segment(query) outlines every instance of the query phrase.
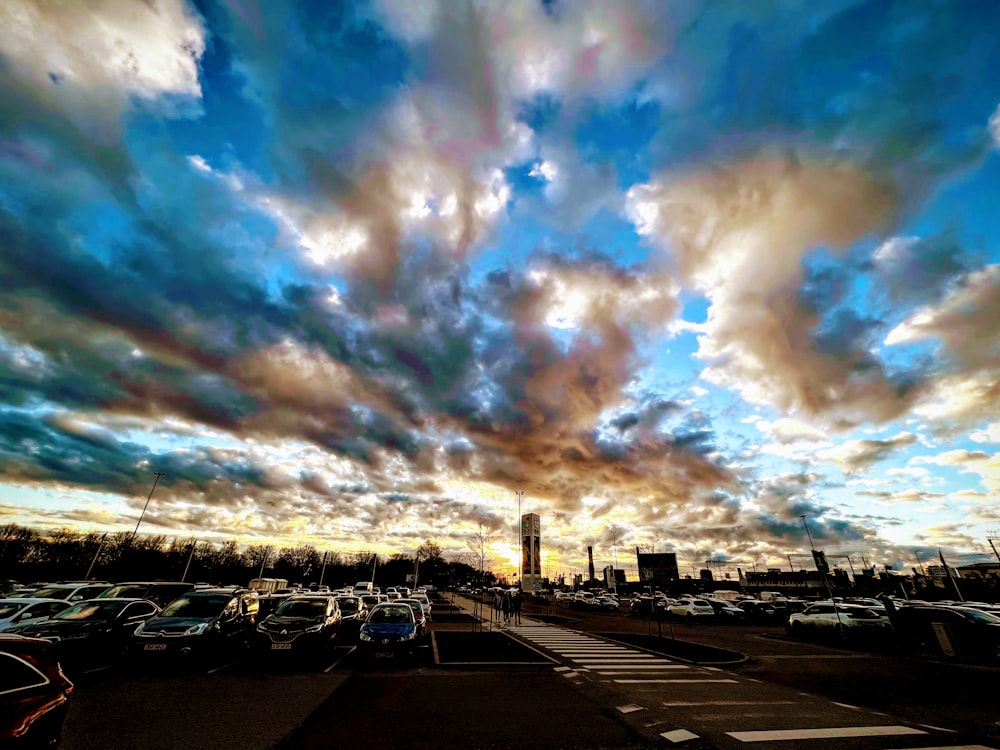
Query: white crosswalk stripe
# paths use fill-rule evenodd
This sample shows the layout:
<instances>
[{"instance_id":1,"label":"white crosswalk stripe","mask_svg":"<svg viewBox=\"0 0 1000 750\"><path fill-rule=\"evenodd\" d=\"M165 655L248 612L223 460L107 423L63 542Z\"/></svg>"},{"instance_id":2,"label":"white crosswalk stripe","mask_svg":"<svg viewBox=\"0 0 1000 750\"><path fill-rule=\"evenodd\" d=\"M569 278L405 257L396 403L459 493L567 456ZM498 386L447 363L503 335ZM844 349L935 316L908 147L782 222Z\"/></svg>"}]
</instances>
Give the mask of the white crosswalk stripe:
<instances>
[{"instance_id":1,"label":"white crosswalk stripe","mask_svg":"<svg viewBox=\"0 0 1000 750\"><path fill-rule=\"evenodd\" d=\"M570 632L554 626L509 627L511 632L537 646L546 649L581 668L592 670L604 676L618 676L632 674L650 675L681 669L690 669L688 665L678 664L667 658L650 654L624 645L610 643L595 637Z\"/></svg>"}]
</instances>

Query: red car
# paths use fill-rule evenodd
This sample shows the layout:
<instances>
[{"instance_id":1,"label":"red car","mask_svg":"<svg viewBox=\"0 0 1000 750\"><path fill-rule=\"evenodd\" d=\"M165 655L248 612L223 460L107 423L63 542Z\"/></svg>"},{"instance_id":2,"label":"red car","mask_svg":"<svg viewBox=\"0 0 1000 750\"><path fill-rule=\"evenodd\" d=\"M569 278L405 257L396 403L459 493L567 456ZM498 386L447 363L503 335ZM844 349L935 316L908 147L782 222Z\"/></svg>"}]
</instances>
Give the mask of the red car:
<instances>
[{"instance_id":1,"label":"red car","mask_svg":"<svg viewBox=\"0 0 1000 750\"><path fill-rule=\"evenodd\" d=\"M74 687L64 674L52 650L52 643L42 639L0 634L0 746L15 748L37 748L56 747L61 739L63 722L68 712L70 696Z\"/></svg>"}]
</instances>

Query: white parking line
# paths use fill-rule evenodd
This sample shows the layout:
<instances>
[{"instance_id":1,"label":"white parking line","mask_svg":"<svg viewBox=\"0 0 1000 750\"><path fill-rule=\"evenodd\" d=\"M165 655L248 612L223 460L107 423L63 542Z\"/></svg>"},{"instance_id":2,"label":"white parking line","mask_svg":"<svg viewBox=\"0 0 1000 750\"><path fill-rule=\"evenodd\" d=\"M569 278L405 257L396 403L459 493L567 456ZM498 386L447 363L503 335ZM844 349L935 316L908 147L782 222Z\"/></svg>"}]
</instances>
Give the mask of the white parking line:
<instances>
[{"instance_id":1,"label":"white parking line","mask_svg":"<svg viewBox=\"0 0 1000 750\"><path fill-rule=\"evenodd\" d=\"M699 736L685 729L678 729L669 732L661 733L660 736L674 743L677 743L692 739L697 739Z\"/></svg>"},{"instance_id":2,"label":"white parking line","mask_svg":"<svg viewBox=\"0 0 1000 750\"><path fill-rule=\"evenodd\" d=\"M329 666L323 670L324 673L328 673L338 666L344 659L355 651L357 647L353 645L345 654L335 661Z\"/></svg>"},{"instance_id":3,"label":"white parking line","mask_svg":"<svg viewBox=\"0 0 1000 750\"><path fill-rule=\"evenodd\" d=\"M898 725L890 726L834 727L806 729L727 732L726 734L742 742L789 741L796 740L878 736L926 734L926 731Z\"/></svg>"},{"instance_id":4,"label":"white parking line","mask_svg":"<svg viewBox=\"0 0 1000 750\"><path fill-rule=\"evenodd\" d=\"M619 684L634 684L657 683L682 683L686 684L697 683L723 683L736 684L738 681L731 679L617 679L612 681Z\"/></svg>"},{"instance_id":5,"label":"white parking line","mask_svg":"<svg viewBox=\"0 0 1000 750\"><path fill-rule=\"evenodd\" d=\"M718 701L697 701L693 702L689 701L663 702L662 705L666 707L685 707L708 706L739 706L762 705L796 705L795 701L729 701L722 700Z\"/></svg>"}]
</instances>

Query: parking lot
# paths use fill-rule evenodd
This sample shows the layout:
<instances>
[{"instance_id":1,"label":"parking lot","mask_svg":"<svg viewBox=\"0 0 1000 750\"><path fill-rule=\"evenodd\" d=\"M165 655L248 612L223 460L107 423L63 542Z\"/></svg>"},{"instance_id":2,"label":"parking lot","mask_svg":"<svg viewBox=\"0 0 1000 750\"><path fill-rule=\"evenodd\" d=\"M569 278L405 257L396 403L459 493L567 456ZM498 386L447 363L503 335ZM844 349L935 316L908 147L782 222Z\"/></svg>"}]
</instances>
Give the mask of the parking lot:
<instances>
[{"instance_id":1,"label":"parking lot","mask_svg":"<svg viewBox=\"0 0 1000 750\"><path fill-rule=\"evenodd\" d=\"M65 748L172 747L254 748L339 747L659 747L812 747L829 747L831 730L849 733L836 739L836 747L895 748L978 746L1000 748L1000 670L992 666L855 651L790 639L778 629L758 625L662 624L610 613L527 606L521 627L486 621L481 633L503 632L544 657L538 664L512 663L436 664L433 642L420 645L412 660L361 660L349 644L340 645L324 659L300 662L262 661L249 654L175 671L100 670L81 676L64 735ZM672 640L706 644L747 654L745 662L725 666L697 665L669 655ZM474 632L467 615L431 622L432 633ZM660 652L616 641L613 633L659 638L664 632ZM472 607L468 600L458 599L457 606Z\"/></svg>"}]
</instances>

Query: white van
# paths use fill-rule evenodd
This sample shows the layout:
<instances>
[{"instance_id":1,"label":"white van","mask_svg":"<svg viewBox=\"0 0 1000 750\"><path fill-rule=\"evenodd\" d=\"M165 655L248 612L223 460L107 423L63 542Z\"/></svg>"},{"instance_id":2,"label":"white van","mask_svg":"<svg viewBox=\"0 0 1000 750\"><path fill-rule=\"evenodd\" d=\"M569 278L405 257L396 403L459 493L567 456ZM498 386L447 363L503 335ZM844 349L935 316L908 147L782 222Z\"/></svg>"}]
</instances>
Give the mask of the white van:
<instances>
[{"instance_id":1,"label":"white van","mask_svg":"<svg viewBox=\"0 0 1000 750\"><path fill-rule=\"evenodd\" d=\"M355 596L368 595L374 593L373 581L359 581L354 586L353 592Z\"/></svg>"}]
</instances>

